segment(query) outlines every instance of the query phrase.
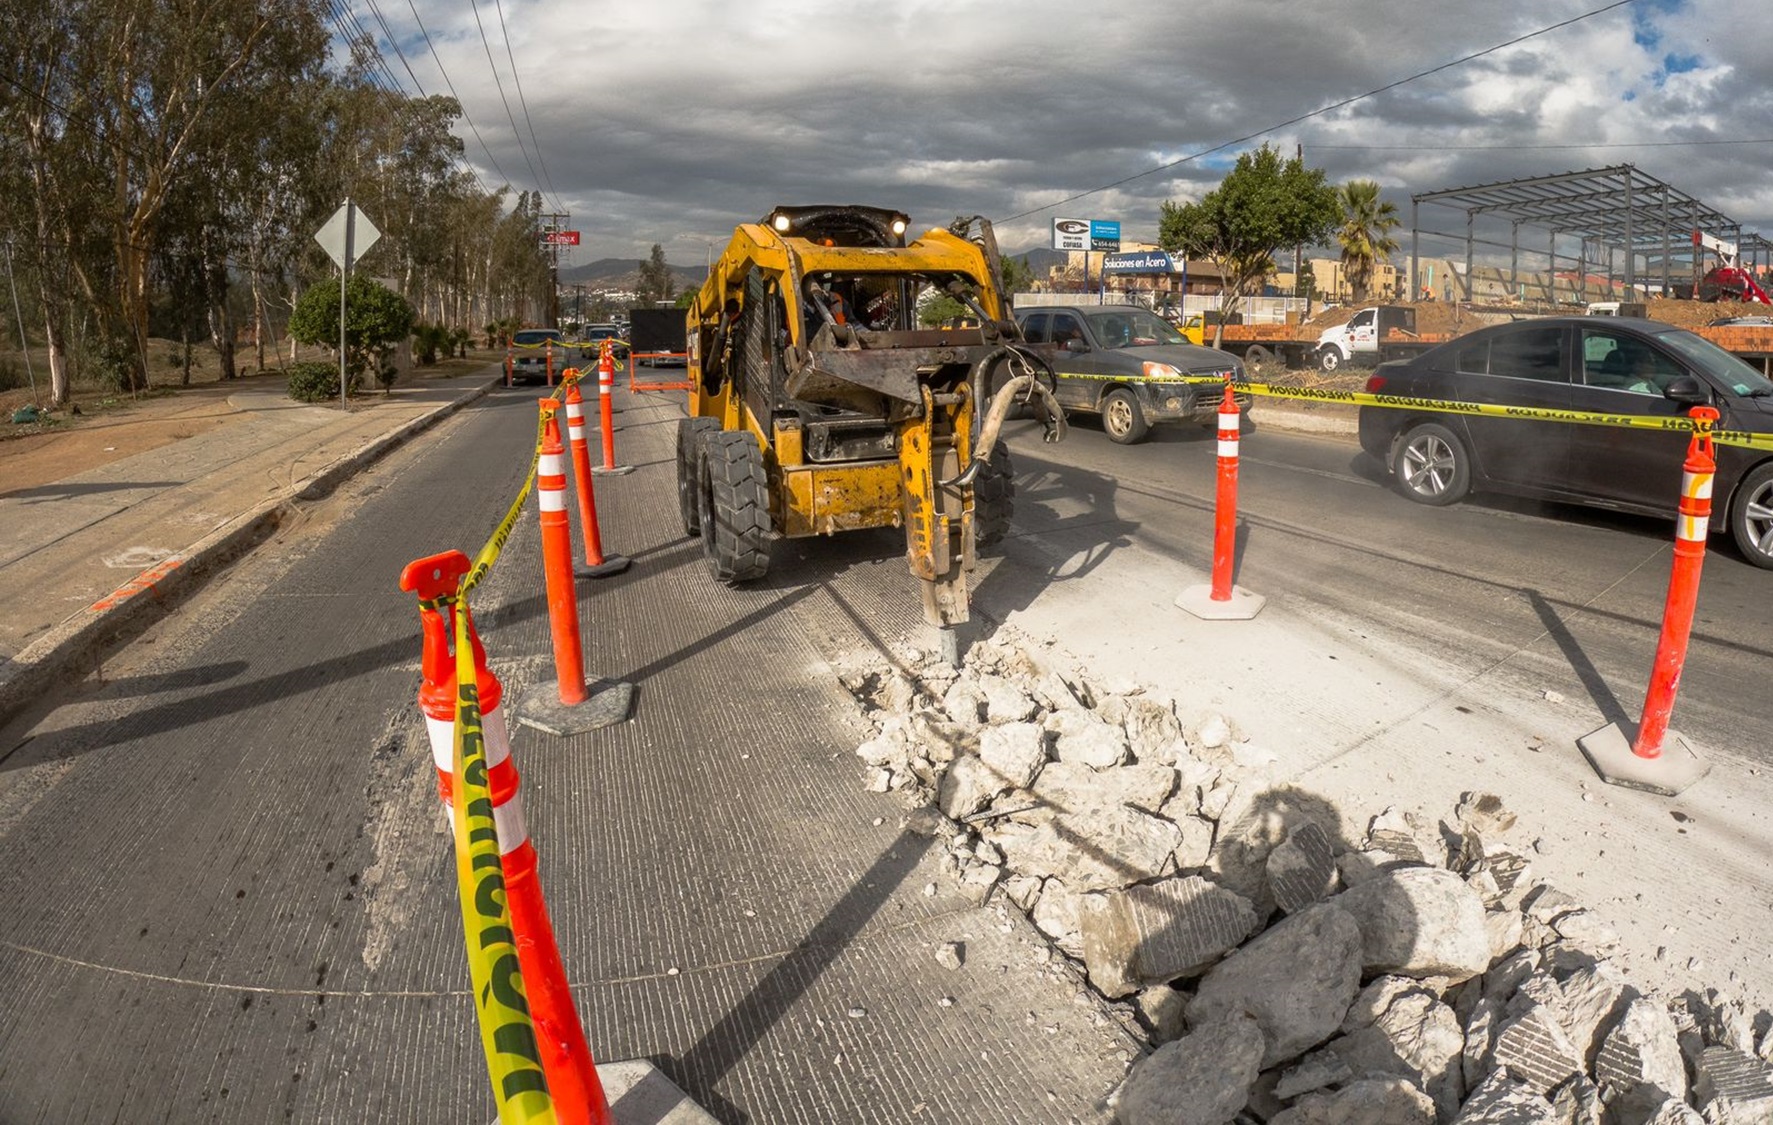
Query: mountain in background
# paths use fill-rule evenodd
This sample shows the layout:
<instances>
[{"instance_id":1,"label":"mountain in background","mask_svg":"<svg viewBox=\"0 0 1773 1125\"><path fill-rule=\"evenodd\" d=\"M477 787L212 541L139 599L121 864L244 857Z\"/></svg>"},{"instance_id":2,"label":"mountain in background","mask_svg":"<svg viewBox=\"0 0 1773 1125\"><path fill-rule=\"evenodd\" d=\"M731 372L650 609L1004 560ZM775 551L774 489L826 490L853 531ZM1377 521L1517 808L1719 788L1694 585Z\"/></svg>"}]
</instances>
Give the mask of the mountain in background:
<instances>
[{"instance_id":1,"label":"mountain in background","mask_svg":"<svg viewBox=\"0 0 1773 1125\"><path fill-rule=\"evenodd\" d=\"M558 277L562 286L581 284L590 289L615 290L634 290L639 285L639 271L643 260L634 258L603 258L589 263L560 269ZM699 288L705 279L706 271L667 263L678 291Z\"/></svg>"}]
</instances>

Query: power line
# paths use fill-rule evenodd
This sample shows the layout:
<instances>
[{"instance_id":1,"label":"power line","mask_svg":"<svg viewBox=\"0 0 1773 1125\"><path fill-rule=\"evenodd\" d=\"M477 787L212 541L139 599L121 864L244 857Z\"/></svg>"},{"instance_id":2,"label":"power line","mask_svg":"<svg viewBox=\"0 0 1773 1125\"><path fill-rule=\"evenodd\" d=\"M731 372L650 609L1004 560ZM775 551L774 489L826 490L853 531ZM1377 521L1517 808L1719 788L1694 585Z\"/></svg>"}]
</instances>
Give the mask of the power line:
<instances>
[{"instance_id":1,"label":"power line","mask_svg":"<svg viewBox=\"0 0 1773 1125\"><path fill-rule=\"evenodd\" d=\"M1606 143L1582 143L1578 142L1529 144L1453 145L1436 142L1432 146L1438 151L1569 150L1610 150L1619 149L1773 144L1773 138L1734 140L1724 139L1677 141L1653 141ZM1349 151L1421 151L1424 145L1342 145L1316 143L1304 139L1303 145L1314 150Z\"/></svg>"},{"instance_id":2,"label":"power line","mask_svg":"<svg viewBox=\"0 0 1773 1125\"><path fill-rule=\"evenodd\" d=\"M517 66L502 11L502 0L495 0L495 9L498 15L501 35L505 42L507 54L524 119L541 168L542 183L554 198L553 202L557 210L563 210L558 193L552 184L542 147L536 135L521 84Z\"/></svg>"},{"instance_id":3,"label":"power line","mask_svg":"<svg viewBox=\"0 0 1773 1125\"><path fill-rule=\"evenodd\" d=\"M523 140L494 61L490 45L475 0L470 0L470 4L494 80L495 85L505 109L515 138L535 183L540 185L542 180Z\"/></svg>"},{"instance_id":4,"label":"power line","mask_svg":"<svg viewBox=\"0 0 1773 1125\"><path fill-rule=\"evenodd\" d=\"M413 87L421 97L426 96L423 85L417 78L409 61L400 47L398 39L394 34L389 24L375 0L365 0L372 14L382 29L390 45L401 62L409 77L412 81ZM488 195L492 194L477 170L463 158L462 154L453 153L454 162L459 166L467 170L474 179L482 193ZM457 107L465 121L478 140L478 134L458 98ZM494 167L503 179L504 174L494 160ZM487 150L487 156L491 159L491 151ZM426 33L427 46L430 38ZM422 22L419 29L424 32ZM447 73L444 81L448 83ZM442 70L440 61L438 69ZM482 148L486 149L483 141ZM434 49L432 53L435 59Z\"/></svg>"},{"instance_id":5,"label":"power line","mask_svg":"<svg viewBox=\"0 0 1773 1125\"><path fill-rule=\"evenodd\" d=\"M508 186L513 179L503 171L492 151L481 136L468 113L464 102L456 91L439 54L420 16L413 0L407 1L432 59L462 114L463 119L486 155L493 168Z\"/></svg>"},{"instance_id":6,"label":"power line","mask_svg":"<svg viewBox=\"0 0 1773 1125\"><path fill-rule=\"evenodd\" d=\"M1364 93L1352 96L1238 138L1145 170L1090 190L995 221L999 223L1008 223L1047 211L1137 180L1249 142L1299 123L1313 119L1411 83L1618 8L1628 6L1638 0L1615 0L1613 2L1571 18L1419 72Z\"/></svg>"}]
</instances>

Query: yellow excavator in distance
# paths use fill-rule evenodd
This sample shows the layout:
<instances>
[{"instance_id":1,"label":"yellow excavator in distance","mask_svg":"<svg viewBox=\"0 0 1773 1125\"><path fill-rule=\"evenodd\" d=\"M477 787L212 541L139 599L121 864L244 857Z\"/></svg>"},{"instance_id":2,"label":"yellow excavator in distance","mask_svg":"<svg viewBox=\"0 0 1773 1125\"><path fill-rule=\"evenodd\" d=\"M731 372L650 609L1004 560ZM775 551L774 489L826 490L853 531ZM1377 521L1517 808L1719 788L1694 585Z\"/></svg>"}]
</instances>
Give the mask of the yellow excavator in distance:
<instances>
[{"instance_id":1,"label":"yellow excavator in distance","mask_svg":"<svg viewBox=\"0 0 1773 1125\"><path fill-rule=\"evenodd\" d=\"M974 568L975 549L1003 538L1013 509L1013 481L1007 448L996 437L1006 415L1019 404L1034 406L1053 441L1065 433L1049 366L1024 344L999 290L999 256L989 222L975 217L906 241L907 215L873 206L778 207L758 222L740 225L687 310L690 393L675 445L678 491L684 531L700 538L713 576L726 585L756 580L767 572L771 540L892 526L905 528L909 569L920 580L925 620L940 630L950 657L959 649L952 627L969 620L967 574ZM919 302L946 295L971 311L968 327L921 327Z\"/></svg>"}]
</instances>

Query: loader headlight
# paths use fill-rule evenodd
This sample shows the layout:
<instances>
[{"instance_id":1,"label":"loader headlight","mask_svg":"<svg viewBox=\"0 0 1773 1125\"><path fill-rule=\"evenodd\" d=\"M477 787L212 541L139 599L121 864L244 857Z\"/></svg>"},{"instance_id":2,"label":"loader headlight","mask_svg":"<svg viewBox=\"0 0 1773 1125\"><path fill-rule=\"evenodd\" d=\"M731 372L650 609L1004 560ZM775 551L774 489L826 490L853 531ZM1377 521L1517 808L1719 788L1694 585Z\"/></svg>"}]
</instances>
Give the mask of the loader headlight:
<instances>
[{"instance_id":1,"label":"loader headlight","mask_svg":"<svg viewBox=\"0 0 1773 1125\"><path fill-rule=\"evenodd\" d=\"M784 233L790 230L792 223L788 215L777 213L772 220L772 225L776 231Z\"/></svg>"},{"instance_id":2,"label":"loader headlight","mask_svg":"<svg viewBox=\"0 0 1773 1125\"><path fill-rule=\"evenodd\" d=\"M907 228L907 223L905 219L901 218L895 218L891 225L892 233L896 236L902 236L905 232Z\"/></svg>"}]
</instances>

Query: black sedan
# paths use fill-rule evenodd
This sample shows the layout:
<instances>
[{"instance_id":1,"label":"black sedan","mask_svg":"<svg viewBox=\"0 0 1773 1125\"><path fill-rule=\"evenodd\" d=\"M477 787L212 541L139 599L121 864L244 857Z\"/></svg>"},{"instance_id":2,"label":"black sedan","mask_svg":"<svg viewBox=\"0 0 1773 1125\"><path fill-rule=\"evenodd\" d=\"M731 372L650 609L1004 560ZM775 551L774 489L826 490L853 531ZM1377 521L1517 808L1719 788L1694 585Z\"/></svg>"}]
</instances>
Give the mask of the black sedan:
<instances>
[{"instance_id":1,"label":"black sedan","mask_svg":"<svg viewBox=\"0 0 1773 1125\"><path fill-rule=\"evenodd\" d=\"M1367 391L1387 397L1663 418L1685 416L1697 404L1718 408L1721 429L1773 436L1773 383L1742 360L1693 332L1646 319L1557 317L1514 322L1472 332L1406 361L1384 363L1369 379ZM1395 406L1361 406L1359 422L1361 446L1389 468L1407 498L1429 505L1451 504L1475 489L1646 514L1675 513L1690 434ZM1728 531L1748 562L1773 570L1773 449L1718 444L1711 530Z\"/></svg>"}]
</instances>

